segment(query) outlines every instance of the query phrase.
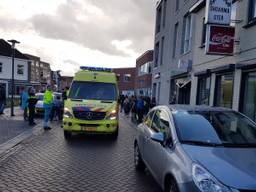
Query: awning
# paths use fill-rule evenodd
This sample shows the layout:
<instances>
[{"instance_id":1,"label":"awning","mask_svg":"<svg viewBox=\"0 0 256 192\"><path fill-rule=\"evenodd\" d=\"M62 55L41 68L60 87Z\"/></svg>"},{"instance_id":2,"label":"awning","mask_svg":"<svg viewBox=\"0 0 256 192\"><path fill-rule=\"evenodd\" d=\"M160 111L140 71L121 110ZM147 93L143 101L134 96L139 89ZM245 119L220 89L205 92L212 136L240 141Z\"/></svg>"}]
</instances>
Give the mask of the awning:
<instances>
[{"instance_id":1,"label":"awning","mask_svg":"<svg viewBox=\"0 0 256 192\"><path fill-rule=\"evenodd\" d=\"M176 79L176 86L180 88L182 88L189 84L191 82L191 78L185 78L187 79L184 78L182 79Z\"/></svg>"}]
</instances>

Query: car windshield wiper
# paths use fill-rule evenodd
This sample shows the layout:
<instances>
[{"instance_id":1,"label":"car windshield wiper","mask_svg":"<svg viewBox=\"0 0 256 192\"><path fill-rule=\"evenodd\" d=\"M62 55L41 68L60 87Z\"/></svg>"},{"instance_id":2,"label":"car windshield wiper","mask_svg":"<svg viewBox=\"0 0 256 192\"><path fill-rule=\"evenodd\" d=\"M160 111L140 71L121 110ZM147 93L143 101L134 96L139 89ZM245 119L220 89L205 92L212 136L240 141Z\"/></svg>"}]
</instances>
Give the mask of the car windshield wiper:
<instances>
[{"instance_id":1,"label":"car windshield wiper","mask_svg":"<svg viewBox=\"0 0 256 192\"><path fill-rule=\"evenodd\" d=\"M211 146L215 147L219 146L223 146L223 144L219 143L214 143L203 141L194 141L184 140L180 142L183 144L195 145L204 146Z\"/></svg>"},{"instance_id":2,"label":"car windshield wiper","mask_svg":"<svg viewBox=\"0 0 256 192\"><path fill-rule=\"evenodd\" d=\"M256 147L256 143L223 143L223 146L226 147L233 147L236 148L234 147L248 148L255 148Z\"/></svg>"}]
</instances>

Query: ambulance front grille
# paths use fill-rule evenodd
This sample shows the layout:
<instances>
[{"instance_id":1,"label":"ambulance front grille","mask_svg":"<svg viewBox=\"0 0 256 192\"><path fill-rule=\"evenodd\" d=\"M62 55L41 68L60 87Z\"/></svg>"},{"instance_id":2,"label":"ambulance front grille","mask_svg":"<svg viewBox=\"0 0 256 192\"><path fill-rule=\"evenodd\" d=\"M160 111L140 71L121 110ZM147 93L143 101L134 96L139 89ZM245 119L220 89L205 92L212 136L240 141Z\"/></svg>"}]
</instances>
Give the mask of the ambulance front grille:
<instances>
[{"instance_id":1,"label":"ambulance front grille","mask_svg":"<svg viewBox=\"0 0 256 192\"><path fill-rule=\"evenodd\" d=\"M103 120L105 118L106 114L105 112L100 112L84 111L73 111L75 119L76 118L82 120Z\"/></svg>"}]
</instances>

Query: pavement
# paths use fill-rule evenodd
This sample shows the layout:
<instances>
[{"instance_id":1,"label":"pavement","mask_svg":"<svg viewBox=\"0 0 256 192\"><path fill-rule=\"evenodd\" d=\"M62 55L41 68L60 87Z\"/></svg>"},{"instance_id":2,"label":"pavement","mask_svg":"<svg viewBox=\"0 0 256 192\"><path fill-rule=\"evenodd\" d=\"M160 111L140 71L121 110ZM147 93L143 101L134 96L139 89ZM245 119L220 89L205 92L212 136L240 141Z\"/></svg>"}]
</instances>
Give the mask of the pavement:
<instances>
[{"instance_id":1,"label":"pavement","mask_svg":"<svg viewBox=\"0 0 256 192\"><path fill-rule=\"evenodd\" d=\"M25 139L32 135L36 130L40 129L41 125L40 125L42 120L40 119L35 119L35 122L38 123L38 126L28 126L28 122L23 121L23 111L19 108L21 107L16 107L15 106L14 111L15 116L11 117L10 114L10 108L5 109L5 113L4 115L0 115L0 157L7 151L21 142Z\"/></svg>"},{"instance_id":2,"label":"pavement","mask_svg":"<svg viewBox=\"0 0 256 192\"><path fill-rule=\"evenodd\" d=\"M70 141L66 141L63 136L63 130L56 121L51 126L54 128L50 131L43 131L42 129L11 149L4 156L0 157L0 192L11 191L40 191L44 192L65 191L79 191L94 192L109 191L113 192L118 191L123 191L156 192L161 191L159 187L149 172L147 171L140 173L135 170L133 160L133 146L135 130L135 126L130 121L130 119L121 115L120 118L120 127L118 139L115 141L109 137L100 135L94 136L75 135Z\"/></svg>"}]
</instances>

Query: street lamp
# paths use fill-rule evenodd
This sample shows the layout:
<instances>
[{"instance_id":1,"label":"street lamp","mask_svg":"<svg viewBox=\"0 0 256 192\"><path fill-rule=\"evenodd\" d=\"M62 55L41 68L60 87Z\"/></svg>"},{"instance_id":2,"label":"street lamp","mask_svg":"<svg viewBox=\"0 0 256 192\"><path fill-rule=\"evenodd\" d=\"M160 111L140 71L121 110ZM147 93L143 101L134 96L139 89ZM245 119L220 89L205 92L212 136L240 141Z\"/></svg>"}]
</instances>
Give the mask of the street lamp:
<instances>
[{"instance_id":1,"label":"street lamp","mask_svg":"<svg viewBox=\"0 0 256 192\"><path fill-rule=\"evenodd\" d=\"M8 42L10 42L12 46L12 74L11 85L12 89L11 94L11 116L14 116L14 66L15 50L15 44L18 43L16 44L21 43L17 41L12 39L13 40L8 40Z\"/></svg>"}]
</instances>

